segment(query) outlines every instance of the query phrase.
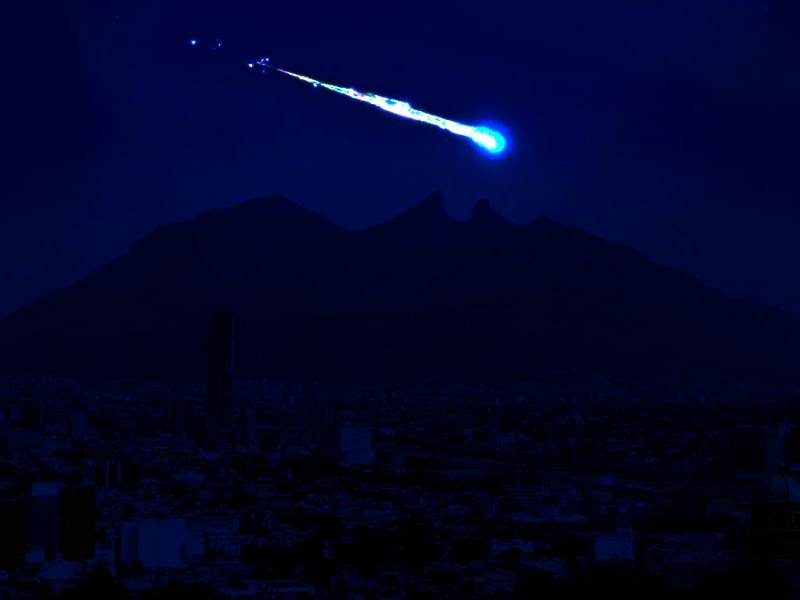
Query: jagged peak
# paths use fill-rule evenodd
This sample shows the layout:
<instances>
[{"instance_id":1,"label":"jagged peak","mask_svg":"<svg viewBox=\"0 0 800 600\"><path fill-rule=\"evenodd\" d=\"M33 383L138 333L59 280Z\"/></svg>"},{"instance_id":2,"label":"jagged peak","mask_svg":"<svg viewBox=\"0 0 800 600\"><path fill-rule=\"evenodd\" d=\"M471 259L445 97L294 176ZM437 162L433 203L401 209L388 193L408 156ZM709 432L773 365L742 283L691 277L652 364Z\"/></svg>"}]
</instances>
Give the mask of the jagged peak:
<instances>
[{"instance_id":1,"label":"jagged peak","mask_svg":"<svg viewBox=\"0 0 800 600\"><path fill-rule=\"evenodd\" d=\"M444 192L440 189L435 189L416 204L415 206L423 206L431 208L435 208L444 211Z\"/></svg>"},{"instance_id":2,"label":"jagged peak","mask_svg":"<svg viewBox=\"0 0 800 600\"><path fill-rule=\"evenodd\" d=\"M378 227L406 223L419 224L428 223L441 224L455 222L446 211L444 204L444 195L442 191L438 189L429 194L405 211L390 219Z\"/></svg>"},{"instance_id":3,"label":"jagged peak","mask_svg":"<svg viewBox=\"0 0 800 600\"><path fill-rule=\"evenodd\" d=\"M402 214L429 214L440 218L447 216L444 203L444 195L441 189L436 189L414 205Z\"/></svg>"},{"instance_id":4,"label":"jagged peak","mask_svg":"<svg viewBox=\"0 0 800 600\"><path fill-rule=\"evenodd\" d=\"M504 216L492 207L491 202L487 199L479 199L474 206L468 221L470 223L510 223Z\"/></svg>"}]
</instances>

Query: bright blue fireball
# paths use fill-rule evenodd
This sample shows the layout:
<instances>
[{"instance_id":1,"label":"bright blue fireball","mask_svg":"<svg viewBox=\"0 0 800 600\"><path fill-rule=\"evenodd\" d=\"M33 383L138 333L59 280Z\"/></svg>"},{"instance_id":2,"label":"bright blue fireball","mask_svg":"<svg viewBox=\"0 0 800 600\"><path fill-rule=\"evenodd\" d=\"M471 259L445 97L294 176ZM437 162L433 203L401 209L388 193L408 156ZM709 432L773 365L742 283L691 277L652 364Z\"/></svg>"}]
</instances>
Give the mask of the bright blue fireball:
<instances>
[{"instance_id":1,"label":"bright blue fireball","mask_svg":"<svg viewBox=\"0 0 800 600\"><path fill-rule=\"evenodd\" d=\"M505 136L499 132L487 127L482 126L475 128L475 134L471 139L479 146L491 154L500 154L506 149L507 143Z\"/></svg>"},{"instance_id":2,"label":"bright blue fireball","mask_svg":"<svg viewBox=\"0 0 800 600\"><path fill-rule=\"evenodd\" d=\"M474 126L441 117L412 107L410 103L382 96L377 94L361 92L355 89L323 82L299 73L294 73L284 69L273 67L268 58L263 58L259 60L246 63L249 68L254 69L257 64L261 67L261 72L265 73L267 68L287 75L317 87L322 87L328 90L371 105L397 116L432 125L456 135L467 137L483 150L491 156L498 157L508 149L508 142L506 135L491 127L492 123L479 126ZM198 45L200 41L190 38L189 43L193 46ZM214 48L221 48L221 43L217 37Z\"/></svg>"}]
</instances>

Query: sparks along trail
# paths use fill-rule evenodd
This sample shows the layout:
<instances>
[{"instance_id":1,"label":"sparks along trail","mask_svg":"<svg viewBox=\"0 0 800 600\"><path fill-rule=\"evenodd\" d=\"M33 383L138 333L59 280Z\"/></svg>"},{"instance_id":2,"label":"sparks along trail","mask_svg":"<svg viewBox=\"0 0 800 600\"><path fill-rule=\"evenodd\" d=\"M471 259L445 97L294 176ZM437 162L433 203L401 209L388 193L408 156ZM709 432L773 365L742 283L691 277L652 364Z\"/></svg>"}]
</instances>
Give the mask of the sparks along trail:
<instances>
[{"instance_id":1,"label":"sparks along trail","mask_svg":"<svg viewBox=\"0 0 800 600\"><path fill-rule=\"evenodd\" d=\"M438 127L456 135L467 137L481 148L491 154L501 154L506 147L506 139L501 133L485 126L473 126L461 123L415 109L409 103L370 93L363 93L351 88L347 88L323 82L304 75L295 73L273 66L266 57L247 64L252 69L259 67L263 70L267 68L287 75L317 87L321 87L371 105L398 116Z\"/></svg>"}]
</instances>

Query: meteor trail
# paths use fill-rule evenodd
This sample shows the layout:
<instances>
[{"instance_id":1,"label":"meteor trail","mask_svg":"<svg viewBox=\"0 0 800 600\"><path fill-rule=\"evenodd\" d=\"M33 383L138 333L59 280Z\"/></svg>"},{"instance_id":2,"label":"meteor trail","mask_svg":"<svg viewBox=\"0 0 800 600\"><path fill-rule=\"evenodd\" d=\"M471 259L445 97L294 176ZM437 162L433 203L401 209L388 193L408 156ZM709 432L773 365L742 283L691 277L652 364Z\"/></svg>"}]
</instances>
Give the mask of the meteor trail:
<instances>
[{"instance_id":1,"label":"meteor trail","mask_svg":"<svg viewBox=\"0 0 800 600\"><path fill-rule=\"evenodd\" d=\"M409 103L370 93L360 92L352 88L343 87L323 82L304 75L291 72L271 65L268 58L264 58L246 63L251 70L260 67L263 73L266 67L317 87L323 87L329 90L372 105L383 110L398 116L438 127L456 135L467 137L478 146L491 154L497 155L503 152L506 147L506 139L501 133L485 126L472 126L447 119L413 108Z\"/></svg>"}]
</instances>

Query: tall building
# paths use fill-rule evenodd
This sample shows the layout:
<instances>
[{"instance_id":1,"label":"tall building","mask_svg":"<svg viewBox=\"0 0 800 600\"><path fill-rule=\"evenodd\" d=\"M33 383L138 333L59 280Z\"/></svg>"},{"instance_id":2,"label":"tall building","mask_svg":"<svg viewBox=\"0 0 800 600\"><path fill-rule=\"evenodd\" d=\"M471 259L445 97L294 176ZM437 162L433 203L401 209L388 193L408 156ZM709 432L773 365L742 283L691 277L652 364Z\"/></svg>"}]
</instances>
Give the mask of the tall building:
<instances>
[{"instance_id":1,"label":"tall building","mask_svg":"<svg viewBox=\"0 0 800 600\"><path fill-rule=\"evenodd\" d=\"M766 475L771 477L780 473L783 469L787 460L787 443L789 439L792 428L791 423L780 423L773 426L767 427L765 437L766 453L765 467Z\"/></svg>"},{"instance_id":2,"label":"tall building","mask_svg":"<svg viewBox=\"0 0 800 600\"><path fill-rule=\"evenodd\" d=\"M750 551L766 557L798 560L800 556L800 482L787 473L783 472L765 479L756 493L753 504L751 527L746 534L745 541Z\"/></svg>"},{"instance_id":3,"label":"tall building","mask_svg":"<svg viewBox=\"0 0 800 600\"><path fill-rule=\"evenodd\" d=\"M44 425L44 410L41 400L26 398L7 404L5 411L5 416L4 420L11 426L32 430L41 430Z\"/></svg>"},{"instance_id":4,"label":"tall building","mask_svg":"<svg viewBox=\"0 0 800 600\"><path fill-rule=\"evenodd\" d=\"M218 432L227 430L231 424L232 410L233 375L233 325L231 316L223 313L215 313L209 321L208 342L208 403L206 412L209 428L208 434L211 439L216 439Z\"/></svg>"},{"instance_id":5,"label":"tall building","mask_svg":"<svg viewBox=\"0 0 800 600\"><path fill-rule=\"evenodd\" d=\"M81 561L94 558L95 540L95 491L93 486L66 486L61 489L61 511L60 544L63 560Z\"/></svg>"},{"instance_id":6,"label":"tall building","mask_svg":"<svg viewBox=\"0 0 800 600\"><path fill-rule=\"evenodd\" d=\"M341 425L338 429L337 434L339 462L348 465L367 465L375 462L376 455L373 446L373 431L371 427L348 425Z\"/></svg>"},{"instance_id":7,"label":"tall building","mask_svg":"<svg viewBox=\"0 0 800 600\"><path fill-rule=\"evenodd\" d=\"M182 437L188 435L192 432L192 428L194 416L193 411L193 406L191 400L187 399L178 399L169 403L169 418L173 436L178 437Z\"/></svg>"},{"instance_id":8,"label":"tall building","mask_svg":"<svg viewBox=\"0 0 800 600\"><path fill-rule=\"evenodd\" d=\"M25 562L27 531L27 515L24 501L18 499L0 500L0 549L0 569L11 568L22 566Z\"/></svg>"},{"instance_id":9,"label":"tall building","mask_svg":"<svg viewBox=\"0 0 800 600\"><path fill-rule=\"evenodd\" d=\"M244 414L244 444L248 452L253 452L257 451L259 447L257 433L257 413L254 407L249 407Z\"/></svg>"},{"instance_id":10,"label":"tall building","mask_svg":"<svg viewBox=\"0 0 800 600\"><path fill-rule=\"evenodd\" d=\"M88 410L85 406L73 405L70 409L68 420L68 431L70 438L73 443L78 443L84 440L86 436L88 425Z\"/></svg>"},{"instance_id":11,"label":"tall building","mask_svg":"<svg viewBox=\"0 0 800 600\"><path fill-rule=\"evenodd\" d=\"M738 426L728 431L728 465L737 477L742 478L761 479L765 476L773 476L779 473L789 457L787 451L792 428L790 423L781 423L777 425L764 427L746 426Z\"/></svg>"},{"instance_id":12,"label":"tall building","mask_svg":"<svg viewBox=\"0 0 800 600\"><path fill-rule=\"evenodd\" d=\"M348 424L341 421L338 412L334 409L325 412L325 430L323 437L321 451L323 456L332 461L346 465L366 465L373 464L376 460L376 454L373 443L373 427Z\"/></svg>"},{"instance_id":13,"label":"tall building","mask_svg":"<svg viewBox=\"0 0 800 600\"><path fill-rule=\"evenodd\" d=\"M147 568L158 567L177 568L184 567L186 563L187 528L185 519L171 518L167 519L141 519L121 523L117 540L117 559L122 563L131 563L140 562L143 567Z\"/></svg>"},{"instance_id":14,"label":"tall building","mask_svg":"<svg viewBox=\"0 0 800 600\"><path fill-rule=\"evenodd\" d=\"M31 491L29 501L29 517L28 521L29 533L29 562L40 562L48 560L55 560L58 556L61 523L60 514L59 483L42 483L34 482L31 486Z\"/></svg>"}]
</instances>

